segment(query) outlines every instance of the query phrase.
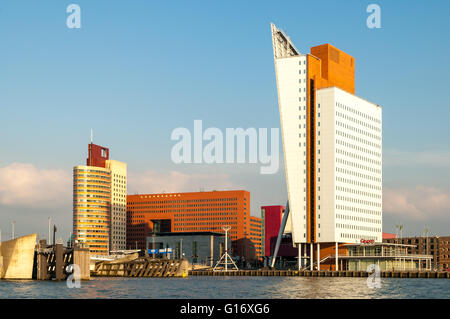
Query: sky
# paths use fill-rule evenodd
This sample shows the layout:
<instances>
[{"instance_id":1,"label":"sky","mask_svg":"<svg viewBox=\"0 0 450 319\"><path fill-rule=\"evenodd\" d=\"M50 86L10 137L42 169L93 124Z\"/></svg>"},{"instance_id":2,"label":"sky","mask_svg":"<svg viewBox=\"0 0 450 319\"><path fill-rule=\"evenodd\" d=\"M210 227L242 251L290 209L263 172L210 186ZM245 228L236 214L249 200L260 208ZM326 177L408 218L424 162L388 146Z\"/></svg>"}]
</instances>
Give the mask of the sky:
<instances>
[{"instance_id":1,"label":"sky","mask_svg":"<svg viewBox=\"0 0 450 319\"><path fill-rule=\"evenodd\" d=\"M35 232L46 238L49 215L58 228L57 237L68 238L72 228L72 168L85 163L91 127L94 131L94 142L110 148L111 158L128 163L128 194L184 191L242 189L251 191L251 215L260 216L260 206L286 204L287 196L283 162L276 174L261 175L259 164L174 164L170 155L175 142L170 137L174 129L184 127L192 131L194 120L202 120L204 128L280 128L270 25L271 21L284 30L303 54L313 46L328 42L356 58L356 95L383 106L383 231L396 233L395 225L403 224L403 235L421 235L426 226L431 234L450 235L450 103L448 98L450 66L448 37L450 27L447 21L450 5L448 1L254 1L131 1L43 0L39 1L3 0L0 4L0 225L3 239L10 239L13 220L16 236ZM365 23L369 15L365 8L374 2L381 8L381 28L369 29ZM69 29L66 24L68 6L73 3L81 8L81 29Z\"/></svg>"}]
</instances>

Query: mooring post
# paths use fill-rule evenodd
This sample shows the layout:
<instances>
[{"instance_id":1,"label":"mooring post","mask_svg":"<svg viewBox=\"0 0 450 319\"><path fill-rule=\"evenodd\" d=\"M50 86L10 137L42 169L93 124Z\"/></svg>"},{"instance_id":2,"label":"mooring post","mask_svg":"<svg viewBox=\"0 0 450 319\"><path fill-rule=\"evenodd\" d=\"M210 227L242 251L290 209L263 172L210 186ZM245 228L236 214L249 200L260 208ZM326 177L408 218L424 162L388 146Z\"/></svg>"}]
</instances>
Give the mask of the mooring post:
<instances>
[{"instance_id":1,"label":"mooring post","mask_svg":"<svg viewBox=\"0 0 450 319\"><path fill-rule=\"evenodd\" d=\"M39 243L37 257L37 280L47 280L48 278L48 270L47 257L43 252L43 250L47 248L47 245L46 240L41 240Z\"/></svg>"},{"instance_id":2,"label":"mooring post","mask_svg":"<svg viewBox=\"0 0 450 319\"><path fill-rule=\"evenodd\" d=\"M64 280L64 274L63 269L64 271L63 254L63 245L61 244L58 244L54 245L55 249L54 254L55 252L55 279L58 280Z\"/></svg>"}]
</instances>

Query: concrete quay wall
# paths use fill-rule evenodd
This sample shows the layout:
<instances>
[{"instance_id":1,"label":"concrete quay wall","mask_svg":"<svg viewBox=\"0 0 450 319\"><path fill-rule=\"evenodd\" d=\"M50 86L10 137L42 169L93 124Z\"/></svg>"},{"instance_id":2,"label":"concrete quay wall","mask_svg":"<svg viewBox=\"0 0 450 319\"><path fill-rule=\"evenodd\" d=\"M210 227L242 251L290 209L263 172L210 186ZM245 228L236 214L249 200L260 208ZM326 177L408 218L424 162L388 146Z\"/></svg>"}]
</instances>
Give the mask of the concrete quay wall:
<instances>
[{"instance_id":1,"label":"concrete quay wall","mask_svg":"<svg viewBox=\"0 0 450 319\"><path fill-rule=\"evenodd\" d=\"M364 271L313 271L281 270L255 270L223 271L201 270L189 270L189 276L291 276L314 277L368 277L370 274ZM445 278L450 279L450 272L418 271L388 271L379 273L382 278Z\"/></svg>"},{"instance_id":2,"label":"concrete quay wall","mask_svg":"<svg viewBox=\"0 0 450 319\"><path fill-rule=\"evenodd\" d=\"M37 234L32 234L0 243L0 279L32 279L34 255Z\"/></svg>"}]
</instances>

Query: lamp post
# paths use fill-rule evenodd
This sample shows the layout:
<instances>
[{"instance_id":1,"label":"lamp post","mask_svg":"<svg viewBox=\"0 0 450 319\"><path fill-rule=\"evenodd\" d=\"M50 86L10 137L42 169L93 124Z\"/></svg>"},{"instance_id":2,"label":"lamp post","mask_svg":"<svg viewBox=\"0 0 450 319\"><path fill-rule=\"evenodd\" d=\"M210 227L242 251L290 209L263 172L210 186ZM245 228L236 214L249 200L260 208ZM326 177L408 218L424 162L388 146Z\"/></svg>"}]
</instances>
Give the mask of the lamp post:
<instances>
[{"instance_id":1,"label":"lamp post","mask_svg":"<svg viewBox=\"0 0 450 319\"><path fill-rule=\"evenodd\" d=\"M15 237L15 221L13 221L12 224L12 239L16 238Z\"/></svg>"},{"instance_id":2,"label":"lamp post","mask_svg":"<svg viewBox=\"0 0 450 319\"><path fill-rule=\"evenodd\" d=\"M428 241L428 237L429 229L426 227L425 226L424 233L425 239L426 251L426 255L430 254L429 253ZM431 260L430 262L430 267L431 265ZM428 269L428 266L427 267Z\"/></svg>"},{"instance_id":3,"label":"lamp post","mask_svg":"<svg viewBox=\"0 0 450 319\"><path fill-rule=\"evenodd\" d=\"M399 230L398 232L399 225L397 224L395 225L396 231L396 242L398 245L399 234Z\"/></svg>"},{"instance_id":4,"label":"lamp post","mask_svg":"<svg viewBox=\"0 0 450 319\"><path fill-rule=\"evenodd\" d=\"M48 243L46 244L50 245L51 241L51 217L48 217Z\"/></svg>"},{"instance_id":5,"label":"lamp post","mask_svg":"<svg viewBox=\"0 0 450 319\"><path fill-rule=\"evenodd\" d=\"M222 228L225 232L225 251L226 255L225 262L225 271L228 271L228 258L227 260L228 254L228 244L227 246L228 240L227 241L228 235L228 230L232 229L231 228L230 226L223 226Z\"/></svg>"},{"instance_id":6,"label":"lamp post","mask_svg":"<svg viewBox=\"0 0 450 319\"><path fill-rule=\"evenodd\" d=\"M247 262L247 256L246 243L246 239L247 233L248 232L244 231L244 255L243 253L244 257L244 268L245 266L245 262Z\"/></svg>"},{"instance_id":7,"label":"lamp post","mask_svg":"<svg viewBox=\"0 0 450 319\"><path fill-rule=\"evenodd\" d=\"M154 260L155 258L155 251L156 253L155 246L155 233L153 229L152 241L153 257Z\"/></svg>"},{"instance_id":8,"label":"lamp post","mask_svg":"<svg viewBox=\"0 0 450 319\"><path fill-rule=\"evenodd\" d=\"M182 249L183 245L182 247L183 242L183 238L181 238L180 241L180 259L183 259L183 247Z\"/></svg>"}]
</instances>

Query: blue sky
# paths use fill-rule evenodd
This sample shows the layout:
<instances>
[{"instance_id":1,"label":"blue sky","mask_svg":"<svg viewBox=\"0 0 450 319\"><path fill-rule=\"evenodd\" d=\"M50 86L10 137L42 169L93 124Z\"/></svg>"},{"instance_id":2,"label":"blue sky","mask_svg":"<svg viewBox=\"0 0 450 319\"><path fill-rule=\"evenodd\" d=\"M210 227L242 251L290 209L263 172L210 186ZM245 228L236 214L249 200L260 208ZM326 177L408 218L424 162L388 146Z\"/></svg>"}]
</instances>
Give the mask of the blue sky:
<instances>
[{"instance_id":1,"label":"blue sky","mask_svg":"<svg viewBox=\"0 0 450 319\"><path fill-rule=\"evenodd\" d=\"M252 195L252 214L258 215L260 205L283 204L286 199L283 165L276 175L259 175L259 165L242 164L238 165L174 165L169 158L174 142L169 139L173 129L179 127L192 128L194 119L202 119L204 127L232 128L239 127L280 127L270 32L270 21L286 31L301 52L308 53L311 46L329 42L356 58L356 95L383 106L384 190L385 206L384 231L395 232L395 223L403 223L405 234L420 234L426 224L434 234L450 234L450 135L448 90L450 69L448 33L450 28L447 22L450 3L442 1L282 1L188 1L15 1L7 0L0 3L0 145L0 227L7 236L12 219L16 220L16 233L23 234L33 231L46 235L47 216L53 216L65 239L72 228L71 168L85 162L91 127L96 143L110 147L112 158L128 162L129 192L183 191L203 189L240 188L249 190ZM81 29L68 29L66 8L71 2L81 6ZM381 29L368 29L366 8L371 2L381 6Z\"/></svg>"}]
</instances>

